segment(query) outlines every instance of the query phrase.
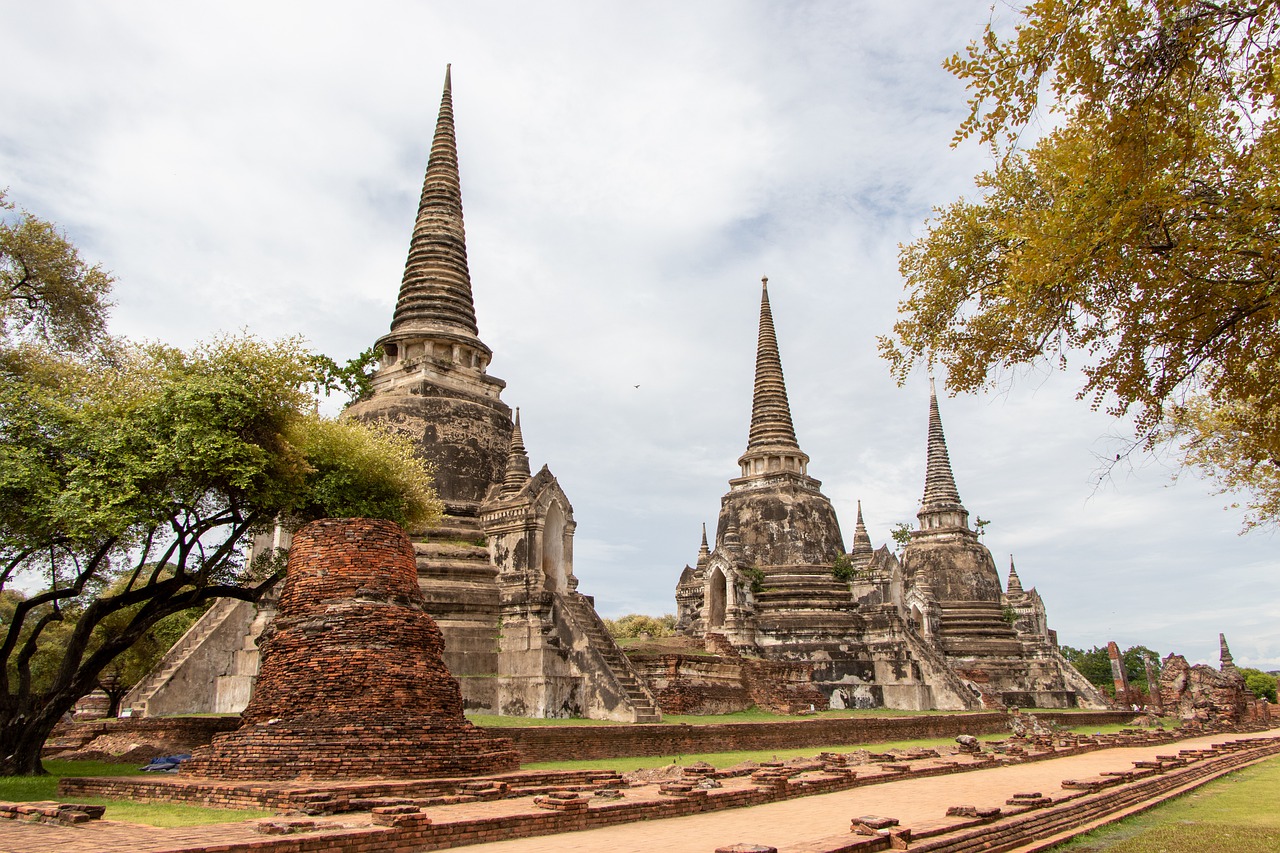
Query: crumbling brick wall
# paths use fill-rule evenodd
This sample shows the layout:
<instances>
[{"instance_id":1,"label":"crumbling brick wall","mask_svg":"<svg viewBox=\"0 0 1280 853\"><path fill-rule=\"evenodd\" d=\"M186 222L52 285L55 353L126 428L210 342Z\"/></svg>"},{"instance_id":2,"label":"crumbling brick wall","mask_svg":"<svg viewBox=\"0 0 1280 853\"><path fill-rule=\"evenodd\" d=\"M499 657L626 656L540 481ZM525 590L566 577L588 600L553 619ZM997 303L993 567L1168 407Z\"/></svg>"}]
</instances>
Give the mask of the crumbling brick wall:
<instances>
[{"instance_id":1,"label":"crumbling brick wall","mask_svg":"<svg viewBox=\"0 0 1280 853\"><path fill-rule=\"evenodd\" d=\"M252 699L236 732L219 735L183 769L185 774L232 779L336 778L465 775L516 769L518 761L509 741L481 731L464 718L460 688L442 661L443 635L423 607L412 545L399 526L391 522L363 519L327 519L309 524L294 535L277 615L261 638L262 666Z\"/></svg>"},{"instance_id":2,"label":"crumbling brick wall","mask_svg":"<svg viewBox=\"0 0 1280 853\"><path fill-rule=\"evenodd\" d=\"M1163 661L1160 679L1161 704L1165 711L1186 720L1235 724L1250 718L1255 697L1248 691L1243 678L1234 668L1219 670L1203 664L1191 666L1182 655L1171 654Z\"/></svg>"}]
</instances>

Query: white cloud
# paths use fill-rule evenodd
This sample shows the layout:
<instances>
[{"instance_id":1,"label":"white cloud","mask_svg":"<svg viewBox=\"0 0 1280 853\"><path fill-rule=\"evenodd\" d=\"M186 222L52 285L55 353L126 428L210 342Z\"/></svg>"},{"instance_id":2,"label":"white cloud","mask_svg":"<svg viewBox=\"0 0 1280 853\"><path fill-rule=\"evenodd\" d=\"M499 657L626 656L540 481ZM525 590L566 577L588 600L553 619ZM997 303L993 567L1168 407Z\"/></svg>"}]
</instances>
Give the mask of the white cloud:
<instances>
[{"instance_id":1,"label":"white cloud","mask_svg":"<svg viewBox=\"0 0 1280 853\"><path fill-rule=\"evenodd\" d=\"M964 111L964 89L939 66L987 21L988 4L675 3L228 3L205 6L53 2L0 8L6 46L0 96L0 181L22 205L63 225L86 253L118 274L115 331L185 343L244 326L264 335L300 333L337 358L355 355L386 330L399 282L446 63L451 62L469 245L481 337L496 350L492 373L507 380L535 465L547 460L573 500L578 523L577 574L606 614L671 611L678 569L695 557L702 521L712 523L747 436L760 276L767 274L798 435L850 535L858 498L877 545L895 522L913 519L922 482L927 391L922 377L897 390L876 354L874 336L888 331L901 290L895 246L919 234L930 207L967 192L987 158L975 145L948 146ZM1082 646L1114 640L1214 660L1217 631L1226 631L1241 662L1280 667L1274 540L1235 536L1240 517L1191 477L1170 488L1166 469L1143 464L1096 488L1096 458L1118 426L1074 400L1074 376L1018 379L1002 395L942 401L960 491L972 513L992 520L985 539L1003 569L1013 551L1024 581L1041 589L1063 641Z\"/></svg>"}]
</instances>

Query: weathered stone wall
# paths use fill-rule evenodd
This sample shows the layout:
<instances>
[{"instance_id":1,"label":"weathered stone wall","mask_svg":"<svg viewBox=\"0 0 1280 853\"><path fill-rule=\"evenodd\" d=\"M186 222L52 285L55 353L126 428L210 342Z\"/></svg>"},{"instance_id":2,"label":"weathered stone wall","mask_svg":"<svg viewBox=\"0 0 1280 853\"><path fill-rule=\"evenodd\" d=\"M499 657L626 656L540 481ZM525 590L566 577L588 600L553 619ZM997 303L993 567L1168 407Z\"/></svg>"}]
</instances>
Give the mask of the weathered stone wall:
<instances>
[{"instance_id":1,"label":"weathered stone wall","mask_svg":"<svg viewBox=\"0 0 1280 853\"><path fill-rule=\"evenodd\" d=\"M1001 582L989 550L973 535L967 531L953 534L917 534L904 550L901 561L904 577L908 585L914 583L917 575L926 576L938 601L945 607L948 602L982 601L1000 604L1002 595Z\"/></svg>"},{"instance_id":2,"label":"weathered stone wall","mask_svg":"<svg viewBox=\"0 0 1280 853\"><path fill-rule=\"evenodd\" d=\"M805 488L794 476L781 476L752 481L749 488L733 488L723 497L716 535L716 543L722 543L730 524L736 524L740 538L743 562L747 565L766 567L796 564L830 564L844 549L838 521L830 501L815 488Z\"/></svg>"},{"instance_id":3,"label":"weathered stone wall","mask_svg":"<svg viewBox=\"0 0 1280 853\"><path fill-rule=\"evenodd\" d=\"M372 423L404 433L414 441L419 456L435 465L435 488L451 513L474 514L490 485L502 481L512 430L511 409L500 400L467 394L455 389L446 389L423 381L413 394L376 395L347 407L342 416Z\"/></svg>"},{"instance_id":4,"label":"weathered stone wall","mask_svg":"<svg viewBox=\"0 0 1280 853\"><path fill-rule=\"evenodd\" d=\"M654 692L663 713L697 715L731 713L754 706L773 713L788 714L811 708L825 710L828 706L827 697L812 683L812 664L742 658L726 644L726 651L719 655L687 655L683 654L629 655L629 659Z\"/></svg>"},{"instance_id":5,"label":"weathered stone wall","mask_svg":"<svg viewBox=\"0 0 1280 853\"><path fill-rule=\"evenodd\" d=\"M744 682L742 668L739 660L731 656L687 654L628 654L629 658L641 676L654 692L663 714L722 714L745 710L754 704Z\"/></svg>"},{"instance_id":6,"label":"weathered stone wall","mask_svg":"<svg viewBox=\"0 0 1280 853\"><path fill-rule=\"evenodd\" d=\"M363 519L329 519L310 524L295 534L277 616L262 637L263 661L255 692L236 732L215 737L210 748L198 752L182 771L189 775L231 779L336 778L472 774L514 769L516 762L508 742L480 731L464 718L461 691L442 661L443 637L424 610L412 545L396 523Z\"/></svg>"}]
</instances>

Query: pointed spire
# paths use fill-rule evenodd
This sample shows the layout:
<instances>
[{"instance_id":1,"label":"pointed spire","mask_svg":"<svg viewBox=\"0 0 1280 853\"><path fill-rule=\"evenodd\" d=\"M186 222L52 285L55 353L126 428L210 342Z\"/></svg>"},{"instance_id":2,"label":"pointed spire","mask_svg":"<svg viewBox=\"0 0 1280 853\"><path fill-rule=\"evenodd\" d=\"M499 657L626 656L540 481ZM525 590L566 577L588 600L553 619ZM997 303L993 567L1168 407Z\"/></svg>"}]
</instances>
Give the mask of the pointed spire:
<instances>
[{"instance_id":1,"label":"pointed spire","mask_svg":"<svg viewBox=\"0 0 1280 853\"><path fill-rule=\"evenodd\" d=\"M502 490L502 494L507 495L517 492L528 482L531 476L530 462L523 441L520 420L519 407L515 412L514 421L506 468Z\"/></svg>"},{"instance_id":2,"label":"pointed spire","mask_svg":"<svg viewBox=\"0 0 1280 853\"><path fill-rule=\"evenodd\" d=\"M467 258L451 92L451 68L447 67L439 113L409 252L391 330L416 330L451 333L485 349L479 342Z\"/></svg>"},{"instance_id":3,"label":"pointed spire","mask_svg":"<svg viewBox=\"0 0 1280 853\"><path fill-rule=\"evenodd\" d=\"M860 500L857 503L857 519L850 556L854 558L855 563L869 562L874 551L871 541L864 522Z\"/></svg>"},{"instance_id":4,"label":"pointed spire","mask_svg":"<svg viewBox=\"0 0 1280 853\"><path fill-rule=\"evenodd\" d=\"M960 500L953 475L938 405L935 385L932 376L930 382L930 398L926 472L926 479L921 509L918 514L921 532L941 528L967 528L968 514Z\"/></svg>"},{"instance_id":5,"label":"pointed spire","mask_svg":"<svg viewBox=\"0 0 1280 853\"><path fill-rule=\"evenodd\" d=\"M1235 665L1224 634L1220 633L1220 670L1224 672L1236 672L1237 669Z\"/></svg>"},{"instance_id":6,"label":"pointed spire","mask_svg":"<svg viewBox=\"0 0 1280 853\"><path fill-rule=\"evenodd\" d=\"M702 525L702 535L701 544L696 563L696 568L701 568L705 567L710 557L710 553L709 549L705 521Z\"/></svg>"},{"instance_id":7,"label":"pointed spire","mask_svg":"<svg viewBox=\"0 0 1280 853\"><path fill-rule=\"evenodd\" d=\"M742 477L754 482L777 476L801 476L816 486L817 481L808 480L807 469L809 458L799 447L795 435L768 295L767 277L763 279L751 424L747 449L739 459Z\"/></svg>"},{"instance_id":8,"label":"pointed spire","mask_svg":"<svg viewBox=\"0 0 1280 853\"><path fill-rule=\"evenodd\" d=\"M768 278L763 277L752 415L748 446L748 450L764 447L785 447L798 449L783 373L767 288Z\"/></svg>"},{"instance_id":9,"label":"pointed spire","mask_svg":"<svg viewBox=\"0 0 1280 853\"><path fill-rule=\"evenodd\" d=\"M1012 555L1011 555L1008 581L1007 588L1007 594L1011 595L1025 593L1019 577L1017 573Z\"/></svg>"}]
</instances>

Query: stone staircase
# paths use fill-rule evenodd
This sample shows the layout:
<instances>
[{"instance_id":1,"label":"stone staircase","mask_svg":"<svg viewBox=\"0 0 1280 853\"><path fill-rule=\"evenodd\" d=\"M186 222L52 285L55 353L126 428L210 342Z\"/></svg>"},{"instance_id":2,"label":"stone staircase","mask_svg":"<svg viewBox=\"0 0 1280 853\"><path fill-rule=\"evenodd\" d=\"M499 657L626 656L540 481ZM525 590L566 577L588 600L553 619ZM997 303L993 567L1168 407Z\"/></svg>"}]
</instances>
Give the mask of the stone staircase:
<instances>
[{"instance_id":1,"label":"stone staircase","mask_svg":"<svg viewBox=\"0 0 1280 853\"><path fill-rule=\"evenodd\" d=\"M841 644L847 642L846 638L860 629L861 619L855 612L848 584L836 579L829 565L792 565L783 567L764 567L763 589L753 594L757 604L756 623L760 631L786 638L785 644L793 647L797 644Z\"/></svg>"},{"instance_id":2,"label":"stone staircase","mask_svg":"<svg viewBox=\"0 0 1280 853\"><path fill-rule=\"evenodd\" d=\"M240 647L231 652L227 673L216 676L214 696L214 713L240 713L248 706L260 667L261 659L258 640L276 613L276 597L272 596L259 604L247 629L240 638Z\"/></svg>"},{"instance_id":3,"label":"stone staircase","mask_svg":"<svg viewBox=\"0 0 1280 853\"><path fill-rule=\"evenodd\" d=\"M637 672L610 635L588 598L577 592L570 592L563 597L567 604L566 613L572 621L574 628L588 638L591 646L606 663L611 674L626 695L634 710L636 723L657 723L662 721L655 698L639 677Z\"/></svg>"},{"instance_id":4,"label":"stone staircase","mask_svg":"<svg viewBox=\"0 0 1280 853\"><path fill-rule=\"evenodd\" d=\"M252 619L244 609L256 609L254 604L234 599L218 599L188 630L174 645L155 668L127 693L121 704L121 708L132 708L135 716L147 716L151 713L150 704L159 692L165 688L182 667L198 653L207 639L229 619L236 617Z\"/></svg>"},{"instance_id":5,"label":"stone staircase","mask_svg":"<svg viewBox=\"0 0 1280 853\"><path fill-rule=\"evenodd\" d=\"M426 602L426 610L435 620L445 637L444 662L462 687L465 705L469 708L491 710L496 707L493 675L498 669L498 625L500 609L496 567L492 565L484 534L478 518L449 515L423 539L414 541L420 587Z\"/></svg>"}]
</instances>

